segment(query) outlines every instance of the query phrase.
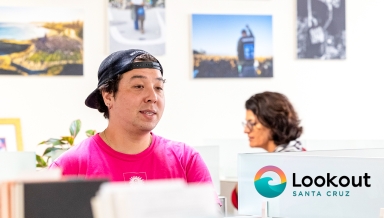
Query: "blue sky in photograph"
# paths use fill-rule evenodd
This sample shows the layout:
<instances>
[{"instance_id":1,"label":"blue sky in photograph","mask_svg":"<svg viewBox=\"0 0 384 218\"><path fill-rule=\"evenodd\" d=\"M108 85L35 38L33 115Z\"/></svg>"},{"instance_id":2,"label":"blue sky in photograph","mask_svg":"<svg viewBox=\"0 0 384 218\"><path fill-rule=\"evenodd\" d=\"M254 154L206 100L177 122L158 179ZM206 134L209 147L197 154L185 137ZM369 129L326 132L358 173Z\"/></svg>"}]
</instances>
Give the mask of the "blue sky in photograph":
<instances>
[{"instance_id":1,"label":"blue sky in photograph","mask_svg":"<svg viewBox=\"0 0 384 218\"><path fill-rule=\"evenodd\" d=\"M192 49L200 51L201 50L206 51L206 54L213 55L224 55L237 56L237 44L238 40L241 36L241 30L246 28L247 24L255 37L255 56L272 56L273 52L272 37L272 16L268 15L223 15L201 14L192 14Z\"/></svg>"},{"instance_id":2,"label":"blue sky in photograph","mask_svg":"<svg viewBox=\"0 0 384 218\"><path fill-rule=\"evenodd\" d=\"M0 40L5 39L24 40L28 40L36 38L43 37L50 30L44 28L32 23L49 22L64 22L83 21L83 9L78 9L59 7L0 7Z\"/></svg>"},{"instance_id":3,"label":"blue sky in photograph","mask_svg":"<svg viewBox=\"0 0 384 218\"><path fill-rule=\"evenodd\" d=\"M0 7L0 23L17 23L40 22L70 22L79 20L83 21L83 10L78 8L74 9L75 8L55 7Z\"/></svg>"}]
</instances>

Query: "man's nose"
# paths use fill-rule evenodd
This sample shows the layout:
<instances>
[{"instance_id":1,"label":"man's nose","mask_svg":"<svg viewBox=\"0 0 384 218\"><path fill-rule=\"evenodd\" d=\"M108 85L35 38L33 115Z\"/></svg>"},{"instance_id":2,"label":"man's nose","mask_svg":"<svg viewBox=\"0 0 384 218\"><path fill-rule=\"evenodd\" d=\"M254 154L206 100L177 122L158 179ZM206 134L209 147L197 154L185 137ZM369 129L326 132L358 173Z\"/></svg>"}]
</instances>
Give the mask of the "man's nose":
<instances>
[{"instance_id":1,"label":"man's nose","mask_svg":"<svg viewBox=\"0 0 384 218\"><path fill-rule=\"evenodd\" d=\"M158 99L158 95L157 94L153 88L148 88L146 95L145 102L148 103L153 102L151 103L156 103Z\"/></svg>"}]
</instances>

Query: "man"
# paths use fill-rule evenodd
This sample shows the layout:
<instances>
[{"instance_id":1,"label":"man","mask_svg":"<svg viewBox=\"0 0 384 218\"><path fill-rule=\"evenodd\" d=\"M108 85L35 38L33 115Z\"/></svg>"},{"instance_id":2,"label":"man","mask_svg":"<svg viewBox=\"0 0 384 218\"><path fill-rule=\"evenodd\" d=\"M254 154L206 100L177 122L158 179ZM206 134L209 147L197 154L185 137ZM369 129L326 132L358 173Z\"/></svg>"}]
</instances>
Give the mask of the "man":
<instances>
[{"instance_id":1,"label":"man","mask_svg":"<svg viewBox=\"0 0 384 218\"><path fill-rule=\"evenodd\" d=\"M198 152L183 143L169 140L156 135L152 131L160 120L165 106L163 70L159 60L143 50L132 49L116 52L110 55L101 63L98 73L98 87L87 97L85 104L89 107L99 110L108 120L108 126L104 131L89 138L67 151L52 163L51 167L60 167L65 175L72 175L88 177L107 177L114 181L140 182L146 180L180 178L189 183L212 183L210 173Z\"/></svg>"},{"instance_id":2,"label":"man","mask_svg":"<svg viewBox=\"0 0 384 218\"><path fill-rule=\"evenodd\" d=\"M134 22L134 26L135 30L139 30L140 29L141 33L144 34L144 25L145 15L144 4L144 0L132 0L131 3L132 8L131 13L132 13L131 17L133 18ZM139 26L139 22L140 20L140 24ZM140 25L140 28L139 27Z\"/></svg>"},{"instance_id":3,"label":"man","mask_svg":"<svg viewBox=\"0 0 384 218\"><path fill-rule=\"evenodd\" d=\"M238 62L238 68L239 76L242 77L253 77L257 74L255 74L254 63L254 42L255 40L253 34L248 25L246 25L246 30L244 29L241 31L242 35L237 44ZM248 36L247 31L249 31L249 35Z\"/></svg>"}]
</instances>

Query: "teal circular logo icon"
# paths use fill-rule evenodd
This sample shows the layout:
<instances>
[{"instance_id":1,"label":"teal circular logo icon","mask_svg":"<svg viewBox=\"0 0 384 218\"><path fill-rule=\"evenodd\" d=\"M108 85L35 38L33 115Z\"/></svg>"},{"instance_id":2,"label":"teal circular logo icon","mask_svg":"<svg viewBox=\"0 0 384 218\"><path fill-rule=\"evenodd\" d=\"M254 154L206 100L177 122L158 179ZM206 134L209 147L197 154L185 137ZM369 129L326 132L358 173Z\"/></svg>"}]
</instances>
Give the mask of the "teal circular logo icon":
<instances>
[{"instance_id":1,"label":"teal circular logo icon","mask_svg":"<svg viewBox=\"0 0 384 218\"><path fill-rule=\"evenodd\" d=\"M254 180L254 184L255 188L259 194L267 198L274 198L282 194L286 187L286 177L283 171L279 168L275 166L266 166L260 169L256 174ZM279 176L280 180L280 184L274 185L270 185L269 182L274 180L270 176L262 177L266 172L273 172L277 174Z\"/></svg>"}]
</instances>

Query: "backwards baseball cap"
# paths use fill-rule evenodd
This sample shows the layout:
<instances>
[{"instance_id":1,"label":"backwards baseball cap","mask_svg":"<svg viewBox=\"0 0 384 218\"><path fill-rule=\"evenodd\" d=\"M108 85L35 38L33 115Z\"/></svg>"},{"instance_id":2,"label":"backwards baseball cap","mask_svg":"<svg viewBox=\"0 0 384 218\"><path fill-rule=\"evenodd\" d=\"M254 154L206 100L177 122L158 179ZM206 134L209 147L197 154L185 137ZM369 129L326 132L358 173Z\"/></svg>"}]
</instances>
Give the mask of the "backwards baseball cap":
<instances>
[{"instance_id":1,"label":"backwards baseball cap","mask_svg":"<svg viewBox=\"0 0 384 218\"><path fill-rule=\"evenodd\" d=\"M136 57L143 54L150 54L147 52L142 50L136 49L132 49L128 50L124 50L115 52L111 54L101 62L98 72L98 85L96 89L86 98L85 103L88 107L92 108L97 109L97 98L100 93L99 88L104 84L110 80L116 77L117 75L122 74L134 69L145 68L151 68L160 70L162 76L163 74L163 70L161 65L159 61L155 62L133 62Z\"/></svg>"}]
</instances>

